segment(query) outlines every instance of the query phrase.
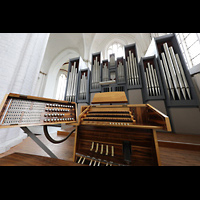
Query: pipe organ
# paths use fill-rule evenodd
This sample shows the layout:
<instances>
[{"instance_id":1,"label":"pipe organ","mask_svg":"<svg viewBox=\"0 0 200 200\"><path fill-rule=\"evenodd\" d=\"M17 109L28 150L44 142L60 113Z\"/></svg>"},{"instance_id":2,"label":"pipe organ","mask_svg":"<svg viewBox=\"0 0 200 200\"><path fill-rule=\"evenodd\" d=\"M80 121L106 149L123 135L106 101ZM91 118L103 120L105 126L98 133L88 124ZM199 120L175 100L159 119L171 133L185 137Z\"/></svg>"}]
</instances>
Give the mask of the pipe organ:
<instances>
[{"instance_id":1,"label":"pipe organ","mask_svg":"<svg viewBox=\"0 0 200 200\"><path fill-rule=\"evenodd\" d=\"M91 70L86 66L81 57L72 59L70 58L68 70L65 100L77 102L80 109L82 103L89 105L95 93L124 91L129 102L135 102L135 98L137 103L149 103L158 106L159 109L168 114L173 121L172 115L176 115L180 108L197 107L199 103L197 95L191 77L189 73L182 53L175 34L171 34L160 37L157 37L152 40L153 44L148 47L155 49L152 55L140 58L140 62L138 62L138 58L137 47L135 43L124 46L124 57L115 58L115 54L108 55L109 60L102 60L102 53L100 52L93 53L91 57ZM80 72L83 68L86 72ZM86 118L83 123L87 123ZM172 129L175 133L176 129Z\"/></svg>"},{"instance_id":2,"label":"pipe organ","mask_svg":"<svg viewBox=\"0 0 200 200\"><path fill-rule=\"evenodd\" d=\"M76 133L74 157L74 162L91 166L130 166L145 165L160 166L158 146L156 136L156 130L161 129L171 131L171 128L169 118L158 110L147 104L137 104L133 105L126 104L122 105L118 105L82 106L82 111L80 115ZM106 93L95 94L92 104L103 103L127 103L128 101L124 92L112 92Z\"/></svg>"},{"instance_id":3,"label":"pipe organ","mask_svg":"<svg viewBox=\"0 0 200 200\"><path fill-rule=\"evenodd\" d=\"M155 53L157 57L158 65L159 67L164 89L165 90L166 104L168 107L193 106L198 106L197 96L188 70L182 53L175 34L170 34L163 37L159 37L154 39L154 45L152 45L153 49L155 46Z\"/></svg>"},{"instance_id":4,"label":"pipe organ","mask_svg":"<svg viewBox=\"0 0 200 200\"><path fill-rule=\"evenodd\" d=\"M65 100L90 104L90 98L85 98L85 81L88 80L90 85L87 91L89 96L93 93L115 91L124 91L129 99L128 94L134 95L135 89L142 89L142 97L144 102L148 100L164 100L167 107L192 106L197 106L197 96L190 76L178 43L174 34L168 34L170 35L155 38L155 50L154 57L142 57L138 64L138 58L136 44L125 45L124 48L125 57L118 57L115 61L115 54L109 54L110 60L102 60L102 56L101 52L93 53L91 63L91 71L86 66L82 67L83 63L82 58L70 59L69 65ZM88 71L88 75L79 77L78 74L81 68L87 68ZM111 85L105 84L113 80L117 81Z\"/></svg>"}]
</instances>

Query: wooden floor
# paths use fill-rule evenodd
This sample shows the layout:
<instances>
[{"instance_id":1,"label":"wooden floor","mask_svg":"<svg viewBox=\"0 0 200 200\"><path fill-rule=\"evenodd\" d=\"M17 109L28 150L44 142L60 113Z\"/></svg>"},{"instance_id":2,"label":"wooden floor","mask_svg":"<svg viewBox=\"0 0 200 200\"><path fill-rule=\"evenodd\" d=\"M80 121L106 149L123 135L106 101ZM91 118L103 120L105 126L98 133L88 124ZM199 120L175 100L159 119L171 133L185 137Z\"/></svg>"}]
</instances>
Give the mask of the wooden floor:
<instances>
[{"instance_id":1,"label":"wooden floor","mask_svg":"<svg viewBox=\"0 0 200 200\"><path fill-rule=\"evenodd\" d=\"M66 160L73 161L74 140L74 134L75 136L74 132L65 142L58 144L54 144L47 140L45 136L43 135L39 135L37 136L53 153L60 159ZM45 152L29 137L28 137L19 144L7 151L7 152L0 154L0 158L4 156L8 155L15 152L25 153L49 157L49 155ZM57 134L56 133L52 133L51 135L53 138L58 140L64 137L66 136L57 136Z\"/></svg>"},{"instance_id":2,"label":"wooden floor","mask_svg":"<svg viewBox=\"0 0 200 200\"><path fill-rule=\"evenodd\" d=\"M200 166L200 151L188 150L176 148L170 148L159 146L160 157L162 166ZM38 135L37 137L60 159L71 161L73 161L74 139L74 134L72 134L66 141L60 144L54 144L48 141L44 135ZM15 152L25 153L43 156L50 157L29 137L28 136L23 142L16 146L12 148L8 151L2 154L0 154L0 158ZM198 135L179 135L171 133L172 134L161 133L157 133L158 140L175 141L200 144L200 136ZM58 135L57 137L57 133L52 134L55 139L60 139L66 136Z\"/></svg>"}]
</instances>

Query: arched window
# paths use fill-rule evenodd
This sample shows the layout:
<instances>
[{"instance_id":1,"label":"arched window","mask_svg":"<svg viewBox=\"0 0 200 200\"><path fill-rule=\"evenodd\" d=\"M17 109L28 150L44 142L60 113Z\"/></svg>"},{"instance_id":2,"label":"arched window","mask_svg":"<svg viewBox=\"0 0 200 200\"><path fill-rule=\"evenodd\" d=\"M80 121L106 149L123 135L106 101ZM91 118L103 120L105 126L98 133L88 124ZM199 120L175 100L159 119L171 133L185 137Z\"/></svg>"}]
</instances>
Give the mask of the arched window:
<instances>
[{"instance_id":1,"label":"arched window","mask_svg":"<svg viewBox=\"0 0 200 200\"><path fill-rule=\"evenodd\" d=\"M66 79L67 79L66 75L62 73L59 77L57 88L56 97L57 100L64 100L64 97L66 85Z\"/></svg>"},{"instance_id":2,"label":"arched window","mask_svg":"<svg viewBox=\"0 0 200 200\"><path fill-rule=\"evenodd\" d=\"M196 65L200 63L200 34L198 33L176 33L177 38L179 43L188 68L191 68Z\"/></svg>"},{"instance_id":3,"label":"arched window","mask_svg":"<svg viewBox=\"0 0 200 200\"><path fill-rule=\"evenodd\" d=\"M115 54L115 58L124 56L124 48L122 44L115 42L113 43L111 43L113 44L109 46L107 50L107 56L109 59L109 55L114 53Z\"/></svg>"}]
</instances>

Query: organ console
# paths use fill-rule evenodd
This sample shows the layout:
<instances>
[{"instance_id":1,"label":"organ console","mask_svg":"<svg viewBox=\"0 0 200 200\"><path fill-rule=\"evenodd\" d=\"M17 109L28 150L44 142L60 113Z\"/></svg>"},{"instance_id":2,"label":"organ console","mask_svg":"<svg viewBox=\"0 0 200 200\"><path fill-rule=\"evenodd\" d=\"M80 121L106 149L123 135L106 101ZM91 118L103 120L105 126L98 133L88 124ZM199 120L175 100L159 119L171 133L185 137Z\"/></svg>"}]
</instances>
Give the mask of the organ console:
<instances>
[{"instance_id":1,"label":"organ console","mask_svg":"<svg viewBox=\"0 0 200 200\"><path fill-rule=\"evenodd\" d=\"M109 92L105 93L96 93L91 104L97 104L122 103L119 105L96 105L82 106L75 137L74 162L91 166L117 166L126 165L130 166L143 165L158 166L160 165L158 144L156 134L156 130L159 129L171 131L170 121L168 117L150 105L149 104L121 104L123 103L128 103L126 96L124 92Z\"/></svg>"},{"instance_id":2,"label":"organ console","mask_svg":"<svg viewBox=\"0 0 200 200\"><path fill-rule=\"evenodd\" d=\"M52 138L48 131L47 126L49 125L66 123L71 125L75 123L76 125L77 107L76 103L72 102L58 100L33 96L28 96L19 94L9 93L11 94L6 94L0 106L0 128L6 128L19 127L35 141L49 156L53 158L57 158L55 154L42 143L28 128L28 126L34 126L43 125L44 134L49 141L57 144L63 142L68 139L68 138L75 130L75 129L70 132L64 139L60 140L56 140Z\"/></svg>"},{"instance_id":3,"label":"organ console","mask_svg":"<svg viewBox=\"0 0 200 200\"><path fill-rule=\"evenodd\" d=\"M63 101L52 99L38 97L32 96L27 96L18 94L10 93L5 96L0 106L0 128L20 127L31 126L44 125L48 125L64 123L71 123L76 122L76 103L73 102Z\"/></svg>"},{"instance_id":4,"label":"organ console","mask_svg":"<svg viewBox=\"0 0 200 200\"><path fill-rule=\"evenodd\" d=\"M81 106L81 113L78 118L78 122L76 121L77 115L76 103L45 98L15 94L11 93L5 96L0 106L0 128L20 127L47 153L52 157L57 158L26 126L34 126L43 125L45 135L52 143L59 143L65 141L75 130L74 162L85 165L92 166L135 166L140 165L157 166L161 165L159 157L159 153L156 130L160 130L171 131L171 125L168 117L150 105L148 104L127 104L128 102L124 92L108 92L104 93L96 93L91 103L100 105ZM76 127L66 138L60 141L56 141L52 139L45 128L49 125L61 123L75 125Z\"/></svg>"}]
</instances>

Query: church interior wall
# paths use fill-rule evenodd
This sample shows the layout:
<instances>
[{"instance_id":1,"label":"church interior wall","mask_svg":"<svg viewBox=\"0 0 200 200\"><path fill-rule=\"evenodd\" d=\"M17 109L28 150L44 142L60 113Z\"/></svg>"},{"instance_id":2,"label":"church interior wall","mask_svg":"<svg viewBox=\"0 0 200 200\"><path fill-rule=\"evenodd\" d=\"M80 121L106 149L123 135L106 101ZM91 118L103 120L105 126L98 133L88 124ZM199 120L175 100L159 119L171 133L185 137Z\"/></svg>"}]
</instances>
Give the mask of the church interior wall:
<instances>
[{"instance_id":1,"label":"church interior wall","mask_svg":"<svg viewBox=\"0 0 200 200\"><path fill-rule=\"evenodd\" d=\"M104 59L108 59L107 50L109 46L114 42L118 42L124 46L129 44L136 43L137 47L138 59L139 61L141 57L146 55L149 46L153 37L163 36L165 33L100 33L31 33L1 33L0 36L0 71L1 69L0 78L0 101L2 101L5 94L12 92L43 97L52 98L56 98L56 91L61 68L63 64L69 61L69 59L81 56L87 67L90 68L91 62L91 54L101 51ZM14 128L10 129L0 129L0 153L7 151L11 147L21 142L26 136L19 128ZM196 88L200 90L199 86L200 82L199 74L193 77L193 80L196 84ZM138 103L141 101L136 98Z\"/></svg>"}]
</instances>

